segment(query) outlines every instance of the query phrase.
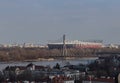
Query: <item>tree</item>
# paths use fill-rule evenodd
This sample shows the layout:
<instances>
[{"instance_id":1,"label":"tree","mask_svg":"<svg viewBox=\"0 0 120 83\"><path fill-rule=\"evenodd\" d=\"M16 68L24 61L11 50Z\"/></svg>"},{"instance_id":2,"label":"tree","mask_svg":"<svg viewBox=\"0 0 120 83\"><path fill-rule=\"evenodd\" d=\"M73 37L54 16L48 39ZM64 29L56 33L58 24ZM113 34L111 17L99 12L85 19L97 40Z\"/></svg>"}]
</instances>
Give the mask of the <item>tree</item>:
<instances>
[{"instance_id":1,"label":"tree","mask_svg":"<svg viewBox=\"0 0 120 83\"><path fill-rule=\"evenodd\" d=\"M55 70L56 69L60 69L60 66L57 62L55 67L54 65Z\"/></svg>"}]
</instances>

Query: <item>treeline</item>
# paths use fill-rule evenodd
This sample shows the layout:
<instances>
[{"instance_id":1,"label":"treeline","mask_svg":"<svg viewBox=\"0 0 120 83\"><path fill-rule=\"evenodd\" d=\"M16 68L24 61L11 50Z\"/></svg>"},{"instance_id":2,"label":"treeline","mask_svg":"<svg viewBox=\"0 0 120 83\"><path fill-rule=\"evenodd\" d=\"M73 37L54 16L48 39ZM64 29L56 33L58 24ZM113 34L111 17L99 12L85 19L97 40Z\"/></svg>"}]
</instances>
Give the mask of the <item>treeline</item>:
<instances>
[{"instance_id":1,"label":"treeline","mask_svg":"<svg viewBox=\"0 0 120 83\"><path fill-rule=\"evenodd\" d=\"M0 61L18 61L29 60L41 58L45 58L49 53L47 52L50 52L46 49L34 48L21 48L15 47L17 48L4 48L0 49Z\"/></svg>"},{"instance_id":2,"label":"treeline","mask_svg":"<svg viewBox=\"0 0 120 83\"><path fill-rule=\"evenodd\" d=\"M60 58L62 55L62 50L55 49L51 50L47 49L48 48L42 49L44 48L40 49L42 48L21 48L15 47L13 48L0 48L0 61L17 61L32 60L42 58L47 58L45 59L52 58ZM75 57L73 56L78 57L87 56L85 57L90 56L98 56L96 55L98 51L99 52L120 52L120 49L115 49L103 48L105 49L101 48L103 49L67 49L66 53L68 54L65 56L71 57Z\"/></svg>"}]
</instances>

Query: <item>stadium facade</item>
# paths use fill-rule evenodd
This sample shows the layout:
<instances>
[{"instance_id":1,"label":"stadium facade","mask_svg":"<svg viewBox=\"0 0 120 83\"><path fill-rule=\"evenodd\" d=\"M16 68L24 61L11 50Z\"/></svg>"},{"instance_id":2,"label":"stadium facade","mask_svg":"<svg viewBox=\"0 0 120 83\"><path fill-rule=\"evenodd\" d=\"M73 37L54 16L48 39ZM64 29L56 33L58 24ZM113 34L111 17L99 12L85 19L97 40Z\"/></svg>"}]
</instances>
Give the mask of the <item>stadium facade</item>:
<instances>
[{"instance_id":1,"label":"stadium facade","mask_svg":"<svg viewBox=\"0 0 120 83\"><path fill-rule=\"evenodd\" d=\"M87 42L75 40L73 41L65 41L65 44L66 48L102 48L103 46L102 42ZM62 43L64 42L61 42L57 43L48 43L48 48L51 49L62 49L64 44Z\"/></svg>"}]
</instances>

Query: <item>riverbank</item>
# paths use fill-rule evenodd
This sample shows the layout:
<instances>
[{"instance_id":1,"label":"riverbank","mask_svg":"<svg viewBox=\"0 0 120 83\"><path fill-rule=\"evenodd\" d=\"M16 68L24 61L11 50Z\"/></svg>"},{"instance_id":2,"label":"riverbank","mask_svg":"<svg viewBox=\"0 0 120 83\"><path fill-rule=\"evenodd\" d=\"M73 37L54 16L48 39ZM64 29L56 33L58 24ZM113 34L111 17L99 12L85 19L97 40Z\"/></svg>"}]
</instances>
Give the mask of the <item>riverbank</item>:
<instances>
[{"instance_id":1,"label":"riverbank","mask_svg":"<svg viewBox=\"0 0 120 83\"><path fill-rule=\"evenodd\" d=\"M79 57L81 58L71 57L60 58L58 59L51 58L45 59L47 58L41 58L29 60L25 60L22 62L33 62L46 61L50 61L63 60L88 60L92 59L90 60L94 59L98 59L100 57L92 57L88 56L90 57Z\"/></svg>"}]
</instances>

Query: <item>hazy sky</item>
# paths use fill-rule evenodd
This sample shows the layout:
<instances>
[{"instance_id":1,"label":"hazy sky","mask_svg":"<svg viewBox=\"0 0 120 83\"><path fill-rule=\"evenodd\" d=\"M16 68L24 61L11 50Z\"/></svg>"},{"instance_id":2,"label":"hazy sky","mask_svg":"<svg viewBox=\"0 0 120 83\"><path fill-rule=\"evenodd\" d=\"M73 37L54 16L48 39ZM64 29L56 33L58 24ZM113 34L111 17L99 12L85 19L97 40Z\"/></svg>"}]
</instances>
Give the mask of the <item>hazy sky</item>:
<instances>
[{"instance_id":1,"label":"hazy sky","mask_svg":"<svg viewBox=\"0 0 120 83\"><path fill-rule=\"evenodd\" d=\"M120 0L0 0L0 43L22 43L26 42L41 43L46 43L50 40L56 40L62 37L63 34L66 34L67 38L67 39L76 40L102 40L106 43L116 43L120 44Z\"/></svg>"}]
</instances>

